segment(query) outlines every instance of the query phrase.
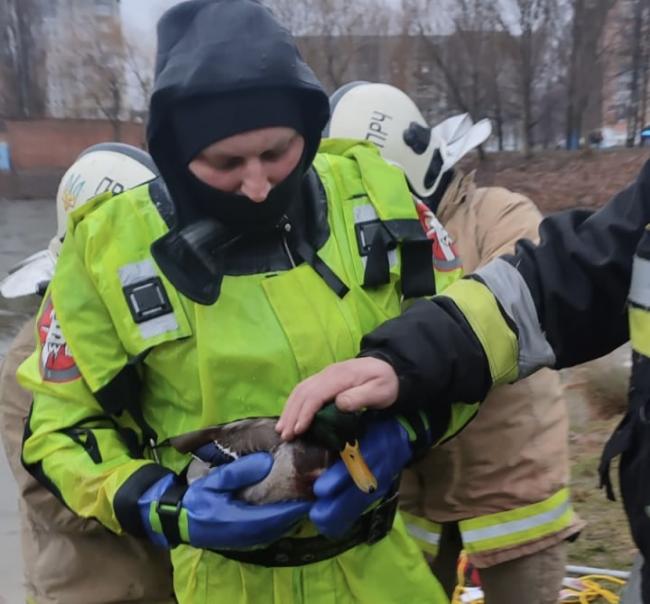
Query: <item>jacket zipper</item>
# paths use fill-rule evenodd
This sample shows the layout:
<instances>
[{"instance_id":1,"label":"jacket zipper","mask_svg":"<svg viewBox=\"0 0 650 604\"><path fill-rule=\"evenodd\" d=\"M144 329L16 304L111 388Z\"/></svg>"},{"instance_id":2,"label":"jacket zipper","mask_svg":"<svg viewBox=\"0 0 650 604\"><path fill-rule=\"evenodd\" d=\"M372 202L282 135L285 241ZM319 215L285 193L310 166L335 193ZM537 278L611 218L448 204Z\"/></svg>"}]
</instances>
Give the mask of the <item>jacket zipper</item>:
<instances>
[{"instance_id":1,"label":"jacket zipper","mask_svg":"<svg viewBox=\"0 0 650 604\"><path fill-rule=\"evenodd\" d=\"M297 267L293 256L290 250L287 239L287 235L291 230L291 225L289 222L285 222L282 226L282 243L291 265L293 268Z\"/></svg>"}]
</instances>

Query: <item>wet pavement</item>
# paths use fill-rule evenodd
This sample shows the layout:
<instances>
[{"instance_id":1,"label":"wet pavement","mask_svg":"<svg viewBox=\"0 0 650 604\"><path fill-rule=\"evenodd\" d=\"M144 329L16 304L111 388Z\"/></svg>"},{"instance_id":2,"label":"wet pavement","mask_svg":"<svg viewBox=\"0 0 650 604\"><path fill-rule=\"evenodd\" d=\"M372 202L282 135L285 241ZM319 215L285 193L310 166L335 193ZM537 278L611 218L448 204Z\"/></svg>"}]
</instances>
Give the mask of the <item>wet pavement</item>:
<instances>
[{"instance_id":1,"label":"wet pavement","mask_svg":"<svg viewBox=\"0 0 650 604\"><path fill-rule=\"evenodd\" d=\"M0 199L0 278L4 277L10 268L34 252L44 249L55 231L55 205L53 201L9 201ZM25 600L22 584L22 559L20 553L19 525L17 506L17 492L4 455L4 449L0 447L0 545L0 604L19 604ZM10 301L0 298L0 358L4 357L7 347L23 322L36 311L38 299L21 299L17 301Z\"/></svg>"}]
</instances>

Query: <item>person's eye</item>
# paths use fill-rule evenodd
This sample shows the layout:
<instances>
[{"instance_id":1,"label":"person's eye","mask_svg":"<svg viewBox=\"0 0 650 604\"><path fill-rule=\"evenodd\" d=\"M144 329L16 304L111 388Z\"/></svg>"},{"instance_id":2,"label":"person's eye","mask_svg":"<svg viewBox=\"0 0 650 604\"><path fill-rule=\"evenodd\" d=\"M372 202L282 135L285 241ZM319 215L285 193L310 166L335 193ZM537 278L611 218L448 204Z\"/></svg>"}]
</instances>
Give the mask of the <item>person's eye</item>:
<instances>
[{"instance_id":1,"label":"person's eye","mask_svg":"<svg viewBox=\"0 0 650 604\"><path fill-rule=\"evenodd\" d=\"M261 155L261 159L264 161L276 161L283 157L287 150L287 146L283 146L280 148L273 149L263 152Z\"/></svg>"},{"instance_id":2,"label":"person's eye","mask_svg":"<svg viewBox=\"0 0 650 604\"><path fill-rule=\"evenodd\" d=\"M222 158L211 162L212 167L218 170L227 171L233 170L240 166L243 161L241 157L234 157Z\"/></svg>"},{"instance_id":3,"label":"person's eye","mask_svg":"<svg viewBox=\"0 0 650 604\"><path fill-rule=\"evenodd\" d=\"M270 162L277 161L283 158L295 141L296 137L290 138L290 140L280 144L277 146L262 153L260 157L261 157L262 161L268 161Z\"/></svg>"}]
</instances>

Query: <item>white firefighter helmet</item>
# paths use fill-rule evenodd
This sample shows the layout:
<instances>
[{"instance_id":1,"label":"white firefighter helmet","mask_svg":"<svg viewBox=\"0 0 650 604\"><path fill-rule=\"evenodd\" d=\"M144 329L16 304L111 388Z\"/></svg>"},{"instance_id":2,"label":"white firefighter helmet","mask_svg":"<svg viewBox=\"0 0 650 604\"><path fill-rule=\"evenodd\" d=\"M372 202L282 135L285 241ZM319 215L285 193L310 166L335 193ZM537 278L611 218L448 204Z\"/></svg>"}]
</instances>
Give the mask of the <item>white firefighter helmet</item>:
<instances>
[{"instance_id":1,"label":"white firefighter helmet","mask_svg":"<svg viewBox=\"0 0 650 604\"><path fill-rule=\"evenodd\" d=\"M11 269L9 275L0 282L0 294L6 298L14 298L37 293L51 280L63 237L66 231L67 215L70 211L81 206L99 194L110 191L117 194L158 177L158 171L149 154L140 149L124 143L107 142L94 145L84 150L65 173L60 182L56 195L57 217L57 232L50 242L48 249L35 253Z\"/></svg>"},{"instance_id":2,"label":"white firefighter helmet","mask_svg":"<svg viewBox=\"0 0 650 604\"><path fill-rule=\"evenodd\" d=\"M359 81L347 84L337 90L330 98L331 118L324 132L325 137L359 139L371 141L378 146L383 157L403 170L413 191L424 199L434 193L443 175L468 152L483 143L491 133L490 120L482 120L475 125L467 113L449 118L434 128L429 128L419 109L406 93L391 85Z\"/></svg>"}]
</instances>

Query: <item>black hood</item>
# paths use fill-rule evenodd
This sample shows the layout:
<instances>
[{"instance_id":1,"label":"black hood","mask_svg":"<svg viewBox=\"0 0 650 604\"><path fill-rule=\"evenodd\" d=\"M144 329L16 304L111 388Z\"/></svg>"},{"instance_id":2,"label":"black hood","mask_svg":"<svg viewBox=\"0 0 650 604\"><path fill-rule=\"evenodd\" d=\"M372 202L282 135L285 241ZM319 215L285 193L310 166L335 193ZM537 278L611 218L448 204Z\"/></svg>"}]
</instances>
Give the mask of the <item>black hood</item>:
<instances>
[{"instance_id":1,"label":"black hood","mask_svg":"<svg viewBox=\"0 0 650 604\"><path fill-rule=\"evenodd\" d=\"M158 24L158 45L154 89L151 100L147 135L150 152L166 183L176 206L179 226L197 219L180 176L182 169L169 117L171 108L188 98L201 95L224 97L238 91L258 92L262 111L265 90L282 89L296 94L302 111L305 128L305 170L309 167L318 147L321 132L329 117L328 98L314 74L301 57L290 33L276 21L271 12L256 0L191 0L175 6L164 14Z\"/></svg>"}]
</instances>

